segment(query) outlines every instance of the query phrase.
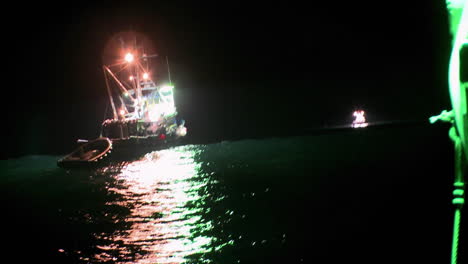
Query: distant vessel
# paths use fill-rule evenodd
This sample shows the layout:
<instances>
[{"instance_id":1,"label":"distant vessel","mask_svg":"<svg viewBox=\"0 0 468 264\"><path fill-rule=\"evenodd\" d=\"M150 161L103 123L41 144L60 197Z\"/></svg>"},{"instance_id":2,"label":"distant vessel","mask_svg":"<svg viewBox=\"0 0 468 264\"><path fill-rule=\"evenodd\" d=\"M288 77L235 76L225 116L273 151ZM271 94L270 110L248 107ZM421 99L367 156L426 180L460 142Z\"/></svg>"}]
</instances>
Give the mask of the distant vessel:
<instances>
[{"instance_id":1,"label":"distant vessel","mask_svg":"<svg viewBox=\"0 0 468 264\"><path fill-rule=\"evenodd\" d=\"M353 112L353 116L355 117L355 120L353 120L352 127L354 128L358 128L367 127L368 125L367 121L366 123L365 112L362 110L358 110Z\"/></svg>"},{"instance_id":2,"label":"distant vessel","mask_svg":"<svg viewBox=\"0 0 468 264\"><path fill-rule=\"evenodd\" d=\"M157 58L157 54L147 54L148 48L144 46L145 42L139 44L136 34L120 34L118 39L121 56L118 60L103 66L106 87L113 116L103 121L99 138L91 141L79 140L80 145L76 150L62 158L58 162L58 166L65 167L98 163L111 156L115 158L125 158L144 153L148 151L169 147L178 143L187 133L184 120L178 120L174 97L174 86L171 81L168 61L166 58L166 64L168 71L167 81L163 82L157 79L151 67L151 61ZM94 155L83 155L83 147L88 151L93 151ZM96 147L102 146L104 142L109 142L109 147Z\"/></svg>"}]
</instances>

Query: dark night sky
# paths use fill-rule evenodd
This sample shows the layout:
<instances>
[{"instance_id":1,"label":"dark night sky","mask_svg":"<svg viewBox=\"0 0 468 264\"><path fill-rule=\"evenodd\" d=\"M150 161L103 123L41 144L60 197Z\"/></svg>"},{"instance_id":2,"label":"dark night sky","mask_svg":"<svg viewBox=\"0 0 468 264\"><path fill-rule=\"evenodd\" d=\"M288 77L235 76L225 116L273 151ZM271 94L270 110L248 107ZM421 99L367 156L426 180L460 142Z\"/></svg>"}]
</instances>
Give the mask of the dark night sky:
<instances>
[{"instance_id":1,"label":"dark night sky","mask_svg":"<svg viewBox=\"0 0 468 264\"><path fill-rule=\"evenodd\" d=\"M92 138L97 136L107 99L101 67L103 49L110 37L118 32L133 29L152 39L161 56L169 56L173 81L176 86L176 103L181 117L185 119L189 130L195 141L229 139L263 135L268 136L274 135L276 129L294 127L298 130L351 121L351 112L357 108L366 108L370 121L405 120L421 120L450 107L446 78L449 44L448 27L444 1L371 1L269 2L221 2L206 4L171 1L135 2L129 4L44 4L10 7L9 11L16 19L3 20L3 42L8 43L6 52L10 57L7 66L10 71L2 89L9 91L8 100L12 105L3 108L9 118L5 136L13 138L2 151L2 157L30 154L62 154L71 150L77 138Z\"/></svg>"}]
</instances>

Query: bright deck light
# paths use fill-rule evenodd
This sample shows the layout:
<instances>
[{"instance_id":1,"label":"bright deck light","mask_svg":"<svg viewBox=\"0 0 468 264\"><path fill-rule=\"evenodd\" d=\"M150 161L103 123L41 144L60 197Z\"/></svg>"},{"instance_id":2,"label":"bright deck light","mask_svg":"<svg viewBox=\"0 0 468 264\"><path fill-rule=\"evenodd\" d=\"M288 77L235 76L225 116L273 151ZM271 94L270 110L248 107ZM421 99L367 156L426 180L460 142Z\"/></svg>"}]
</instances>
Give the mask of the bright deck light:
<instances>
[{"instance_id":1,"label":"bright deck light","mask_svg":"<svg viewBox=\"0 0 468 264\"><path fill-rule=\"evenodd\" d=\"M125 56L125 61L128 61L126 62L131 63L134 59L134 58L133 54L129 53L128 52Z\"/></svg>"},{"instance_id":2,"label":"bright deck light","mask_svg":"<svg viewBox=\"0 0 468 264\"><path fill-rule=\"evenodd\" d=\"M164 92L168 92L173 91L171 90L175 87L171 85L164 85L161 87L161 91Z\"/></svg>"},{"instance_id":3,"label":"bright deck light","mask_svg":"<svg viewBox=\"0 0 468 264\"><path fill-rule=\"evenodd\" d=\"M143 75L143 79L145 79L145 80L149 78L149 77L148 73L144 73Z\"/></svg>"},{"instance_id":4,"label":"bright deck light","mask_svg":"<svg viewBox=\"0 0 468 264\"><path fill-rule=\"evenodd\" d=\"M134 77L132 76L130 76L129 79L131 81L133 81Z\"/></svg>"}]
</instances>

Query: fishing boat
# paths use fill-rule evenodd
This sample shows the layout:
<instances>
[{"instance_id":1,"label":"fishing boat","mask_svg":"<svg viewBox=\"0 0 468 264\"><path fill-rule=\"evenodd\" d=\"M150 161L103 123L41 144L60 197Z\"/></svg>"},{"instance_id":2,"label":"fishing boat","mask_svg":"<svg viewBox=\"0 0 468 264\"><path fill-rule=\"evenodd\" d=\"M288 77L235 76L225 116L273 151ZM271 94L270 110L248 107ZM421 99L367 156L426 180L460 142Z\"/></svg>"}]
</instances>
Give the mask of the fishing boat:
<instances>
[{"instance_id":1,"label":"fishing boat","mask_svg":"<svg viewBox=\"0 0 468 264\"><path fill-rule=\"evenodd\" d=\"M60 167L75 167L81 164L98 163L111 159L125 159L144 154L150 151L166 148L179 144L181 139L187 135L184 119L179 119L174 100L174 85L171 80L168 60L166 56L167 75L165 80L157 74L151 66L153 61L160 58L157 54L148 53L148 49L138 41L137 34L120 34L118 39L119 47L111 46L113 51L118 50L121 56L118 60L102 66L107 93L112 111L112 116L104 120L101 125L100 136L94 140L79 140L79 145L76 150L57 161ZM83 151L92 151L94 155L83 155ZM94 147L106 145L102 142L109 142L108 147Z\"/></svg>"}]
</instances>

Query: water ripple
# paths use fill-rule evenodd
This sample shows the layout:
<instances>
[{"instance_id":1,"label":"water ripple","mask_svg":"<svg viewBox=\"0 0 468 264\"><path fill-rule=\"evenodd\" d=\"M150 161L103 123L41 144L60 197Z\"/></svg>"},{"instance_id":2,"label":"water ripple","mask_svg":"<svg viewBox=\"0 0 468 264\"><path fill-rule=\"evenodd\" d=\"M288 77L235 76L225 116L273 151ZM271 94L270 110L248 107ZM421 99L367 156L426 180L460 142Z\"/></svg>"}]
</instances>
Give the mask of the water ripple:
<instances>
[{"instance_id":1,"label":"water ripple","mask_svg":"<svg viewBox=\"0 0 468 264\"><path fill-rule=\"evenodd\" d=\"M100 173L105 174L110 178L109 182L106 186L107 192L119 198L109 200L106 204L107 210L112 211L116 208L128 208L128 213L123 216L113 218L115 222L122 222L121 229L108 233L94 234L97 241L97 252L89 259L95 262L135 263L182 263L187 261L186 256L201 256L212 248L214 243L213 238L208 236L213 225L207 220L203 218L203 213L210 210L204 207L208 198L219 201L225 198L221 196L211 197L209 191L214 181L210 179L210 175L201 171L200 164L195 161L194 156L202 150L193 146L185 146L172 149L149 153L141 159L125 165L118 170L111 168L103 168Z\"/></svg>"}]
</instances>

